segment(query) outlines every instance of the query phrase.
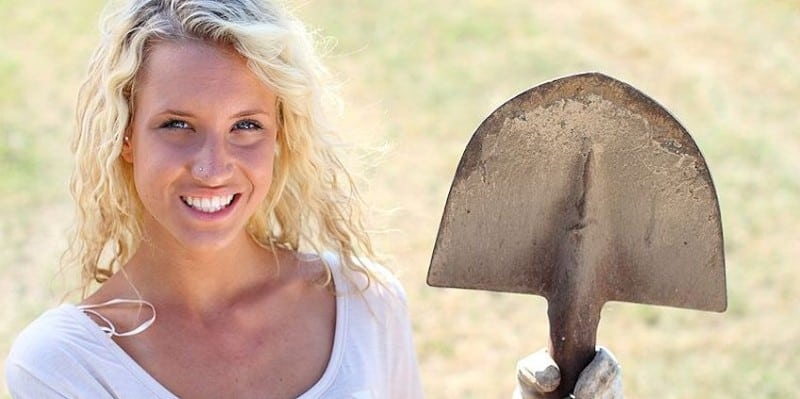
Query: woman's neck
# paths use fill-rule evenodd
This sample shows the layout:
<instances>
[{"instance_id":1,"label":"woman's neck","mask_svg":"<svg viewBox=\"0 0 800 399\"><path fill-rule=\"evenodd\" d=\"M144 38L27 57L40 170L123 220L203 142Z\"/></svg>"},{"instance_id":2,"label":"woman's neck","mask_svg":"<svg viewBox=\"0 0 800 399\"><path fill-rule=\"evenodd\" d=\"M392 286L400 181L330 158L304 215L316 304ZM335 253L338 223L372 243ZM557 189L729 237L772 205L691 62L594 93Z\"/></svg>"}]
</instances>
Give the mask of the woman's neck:
<instances>
[{"instance_id":1,"label":"woman's neck","mask_svg":"<svg viewBox=\"0 0 800 399\"><path fill-rule=\"evenodd\" d=\"M163 242L143 242L129 262L125 265L124 270L131 285L136 288L145 299L163 306L178 306L190 314L194 313L199 317L209 314L214 314L234 306L254 290L264 289L277 282L279 266L288 266L292 263L287 255L280 252L272 252L255 243L249 235L243 234L242 239L237 239L226 246L205 251L186 248L179 245L167 245Z\"/></svg>"}]
</instances>

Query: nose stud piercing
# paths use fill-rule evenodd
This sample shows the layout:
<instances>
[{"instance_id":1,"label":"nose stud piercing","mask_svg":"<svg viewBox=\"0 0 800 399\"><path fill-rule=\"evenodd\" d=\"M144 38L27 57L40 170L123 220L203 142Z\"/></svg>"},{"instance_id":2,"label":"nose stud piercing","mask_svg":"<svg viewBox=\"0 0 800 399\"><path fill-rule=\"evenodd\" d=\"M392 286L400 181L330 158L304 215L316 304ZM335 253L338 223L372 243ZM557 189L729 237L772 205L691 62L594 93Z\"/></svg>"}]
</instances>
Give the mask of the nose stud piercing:
<instances>
[{"instance_id":1,"label":"nose stud piercing","mask_svg":"<svg viewBox=\"0 0 800 399\"><path fill-rule=\"evenodd\" d=\"M199 177L207 178L228 173L232 170L232 165L227 165L223 167L219 167L216 165L211 164L211 165L202 166L196 165L192 167L192 173Z\"/></svg>"}]
</instances>

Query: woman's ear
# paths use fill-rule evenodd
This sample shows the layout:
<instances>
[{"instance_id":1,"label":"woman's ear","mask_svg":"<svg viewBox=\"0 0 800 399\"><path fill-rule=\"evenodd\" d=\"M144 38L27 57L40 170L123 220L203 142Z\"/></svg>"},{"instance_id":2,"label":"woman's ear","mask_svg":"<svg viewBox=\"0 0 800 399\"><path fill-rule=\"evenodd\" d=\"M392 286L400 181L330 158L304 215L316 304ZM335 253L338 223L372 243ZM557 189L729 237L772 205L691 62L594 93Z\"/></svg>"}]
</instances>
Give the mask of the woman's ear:
<instances>
[{"instance_id":1,"label":"woman's ear","mask_svg":"<svg viewBox=\"0 0 800 399\"><path fill-rule=\"evenodd\" d=\"M133 162L133 152L129 133L126 133L123 138L123 142L122 147L121 156L126 162L131 163Z\"/></svg>"}]
</instances>

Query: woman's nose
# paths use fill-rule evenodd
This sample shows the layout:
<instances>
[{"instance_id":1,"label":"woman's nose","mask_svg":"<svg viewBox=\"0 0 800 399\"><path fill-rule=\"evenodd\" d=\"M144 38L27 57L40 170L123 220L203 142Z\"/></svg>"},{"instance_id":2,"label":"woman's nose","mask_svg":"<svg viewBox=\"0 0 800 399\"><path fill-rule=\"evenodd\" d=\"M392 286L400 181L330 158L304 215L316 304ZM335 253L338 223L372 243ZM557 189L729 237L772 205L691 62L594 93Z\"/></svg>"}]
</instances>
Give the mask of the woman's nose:
<instances>
[{"instance_id":1,"label":"woman's nose","mask_svg":"<svg viewBox=\"0 0 800 399\"><path fill-rule=\"evenodd\" d=\"M223 185L232 177L233 169L233 164L232 159L224 141L212 137L208 137L199 150L191 166L191 172L194 179L200 183L207 186L218 186Z\"/></svg>"}]
</instances>

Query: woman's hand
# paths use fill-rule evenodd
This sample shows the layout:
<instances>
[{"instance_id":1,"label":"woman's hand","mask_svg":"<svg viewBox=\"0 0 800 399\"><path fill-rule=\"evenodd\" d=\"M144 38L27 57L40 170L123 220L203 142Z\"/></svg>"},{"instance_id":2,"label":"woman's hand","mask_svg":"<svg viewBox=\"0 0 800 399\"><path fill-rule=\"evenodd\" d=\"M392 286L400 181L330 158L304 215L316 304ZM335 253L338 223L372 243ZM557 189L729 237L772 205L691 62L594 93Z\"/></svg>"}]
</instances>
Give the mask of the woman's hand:
<instances>
[{"instance_id":1,"label":"woman's hand","mask_svg":"<svg viewBox=\"0 0 800 399\"><path fill-rule=\"evenodd\" d=\"M623 399L622 391L621 368L612 354L603 347L598 347L595 357L580 374L572 397L579 399L595 398L600 399ZM557 388L560 382L560 373L558 367L545 348L519 361L517 367L518 386L513 395L513 399L539 399L546 393L551 392Z\"/></svg>"}]
</instances>

